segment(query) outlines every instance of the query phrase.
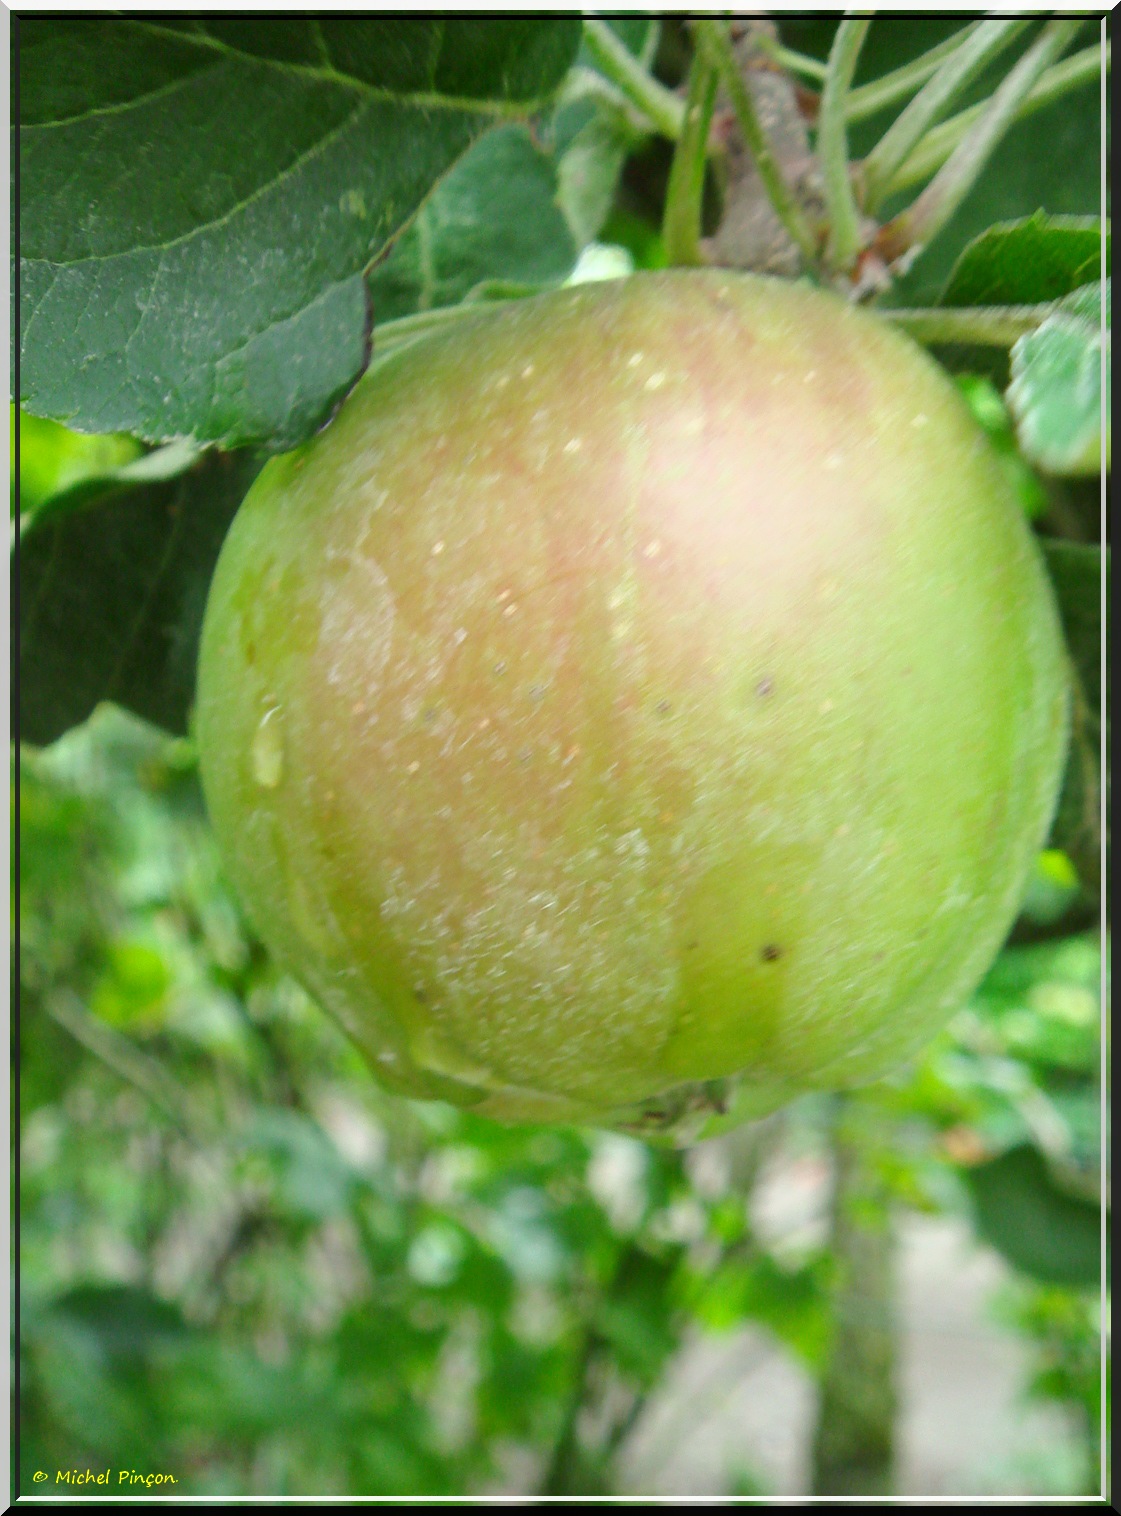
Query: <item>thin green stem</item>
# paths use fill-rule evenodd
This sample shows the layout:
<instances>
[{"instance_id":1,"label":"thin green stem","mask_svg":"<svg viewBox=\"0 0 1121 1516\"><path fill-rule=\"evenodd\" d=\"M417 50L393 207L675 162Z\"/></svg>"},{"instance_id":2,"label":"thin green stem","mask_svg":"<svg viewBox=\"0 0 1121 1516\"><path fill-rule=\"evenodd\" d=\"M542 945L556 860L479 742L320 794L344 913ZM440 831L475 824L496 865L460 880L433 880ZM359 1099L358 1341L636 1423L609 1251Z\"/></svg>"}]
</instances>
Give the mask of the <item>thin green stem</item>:
<instances>
[{"instance_id":1,"label":"thin green stem","mask_svg":"<svg viewBox=\"0 0 1121 1516\"><path fill-rule=\"evenodd\" d=\"M659 133L673 141L677 141L684 126L685 107L678 97L654 78L604 21L586 16L584 20L584 40L598 66L642 113Z\"/></svg>"},{"instance_id":2,"label":"thin green stem","mask_svg":"<svg viewBox=\"0 0 1121 1516\"><path fill-rule=\"evenodd\" d=\"M884 192L898 169L950 104L977 74L1027 26L1027 19L1013 20L986 20L978 26L971 37L937 68L935 73L899 116L865 159L862 170L863 204L866 213L873 214L883 198Z\"/></svg>"},{"instance_id":3,"label":"thin green stem","mask_svg":"<svg viewBox=\"0 0 1121 1516\"><path fill-rule=\"evenodd\" d=\"M975 21L910 62L876 80L850 90L846 110L846 120L851 123L866 119L911 94L927 80L943 62L965 45L981 23Z\"/></svg>"},{"instance_id":4,"label":"thin green stem","mask_svg":"<svg viewBox=\"0 0 1121 1516\"><path fill-rule=\"evenodd\" d=\"M896 172L888 189L889 194L899 193L931 177L950 156L986 110L986 103L982 102L959 113L932 130ZM1020 120L1089 82L1098 78L1102 64L1102 49L1098 44L1082 50L1048 69L1019 104L1014 119ZM1105 68L1110 69L1111 49L1108 43L1104 50Z\"/></svg>"},{"instance_id":5,"label":"thin green stem","mask_svg":"<svg viewBox=\"0 0 1121 1516\"><path fill-rule=\"evenodd\" d=\"M840 23L832 45L822 97L817 143L823 174L824 191L830 229L830 261L836 270L848 270L855 261L860 242L859 217L849 168L845 114L847 97L861 48L871 20L846 16Z\"/></svg>"},{"instance_id":6,"label":"thin green stem","mask_svg":"<svg viewBox=\"0 0 1121 1516\"><path fill-rule=\"evenodd\" d=\"M948 222L977 179L1010 126L1021 103L1047 67L1060 55L1083 24L1082 18L1052 20L999 86L982 114L916 201L883 229L882 246L889 261L894 261L906 252L927 245Z\"/></svg>"},{"instance_id":7,"label":"thin green stem","mask_svg":"<svg viewBox=\"0 0 1121 1516\"><path fill-rule=\"evenodd\" d=\"M762 32L756 39L757 46L771 61L787 69L789 72L821 82L826 77L826 65L818 60L785 47L776 39Z\"/></svg>"},{"instance_id":8,"label":"thin green stem","mask_svg":"<svg viewBox=\"0 0 1121 1516\"><path fill-rule=\"evenodd\" d=\"M663 224L663 237L667 260L670 266L696 266L702 261L700 250L701 220L707 143L719 77L711 57L703 47L698 47L692 59L688 77L684 124L676 145L667 188Z\"/></svg>"},{"instance_id":9,"label":"thin green stem","mask_svg":"<svg viewBox=\"0 0 1121 1516\"><path fill-rule=\"evenodd\" d=\"M878 308L878 314L898 325L918 342L936 345L955 344L1009 348L1021 337L1037 329L1057 309L1052 302L1029 306L888 309Z\"/></svg>"},{"instance_id":10,"label":"thin green stem","mask_svg":"<svg viewBox=\"0 0 1121 1516\"><path fill-rule=\"evenodd\" d=\"M721 21L706 18L695 21L694 29L698 50L707 52L732 102L739 126L771 205L782 224L808 264L815 260L817 249L813 232L773 153L770 141L759 121L752 98L739 70L725 26Z\"/></svg>"}]
</instances>

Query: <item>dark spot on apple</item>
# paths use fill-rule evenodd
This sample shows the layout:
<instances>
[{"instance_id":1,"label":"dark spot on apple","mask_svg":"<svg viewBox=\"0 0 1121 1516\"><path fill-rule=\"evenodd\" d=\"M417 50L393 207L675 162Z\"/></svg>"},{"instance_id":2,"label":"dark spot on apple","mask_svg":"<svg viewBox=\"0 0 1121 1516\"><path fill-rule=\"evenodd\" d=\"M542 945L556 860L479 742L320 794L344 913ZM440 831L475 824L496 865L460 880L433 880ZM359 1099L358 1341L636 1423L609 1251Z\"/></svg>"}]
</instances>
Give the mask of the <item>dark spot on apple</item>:
<instances>
[{"instance_id":1,"label":"dark spot on apple","mask_svg":"<svg viewBox=\"0 0 1121 1516\"><path fill-rule=\"evenodd\" d=\"M765 698L773 693L774 686L773 681L770 676L765 676L756 684L756 693L760 698Z\"/></svg>"},{"instance_id":2,"label":"dark spot on apple","mask_svg":"<svg viewBox=\"0 0 1121 1516\"><path fill-rule=\"evenodd\" d=\"M781 955L782 949L777 944L766 944L761 950L761 958L767 962L775 962Z\"/></svg>"},{"instance_id":3,"label":"dark spot on apple","mask_svg":"<svg viewBox=\"0 0 1121 1516\"><path fill-rule=\"evenodd\" d=\"M421 1003L426 1003L428 998L427 992L422 987L414 987L414 996L417 1001Z\"/></svg>"},{"instance_id":4,"label":"dark spot on apple","mask_svg":"<svg viewBox=\"0 0 1121 1516\"><path fill-rule=\"evenodd\" d=\"M246 661L251 665L255 664L256 653L255 644L252 642L248 642L245 648Z\"/></svg>"},{"instance_id":5,"label":"dark spot on apple","mask_svg":"<svg viewBox=\"0 0 1121 1516\"><path fill-rule=\"evenodd\" d=\"M660 714L667 714L671 709L671 702L667 699L662 699L657 702L656 711Z\"/></svg>"},{"instance_id":6,"label":"dark spot on apple","mask_svg":"<svg viewBox=\"0 0 1121 1516\"><path fill-rule=\"evenodd\" d=\"M686 943L685 946L687 950L691 950L696 949L699 945L699 941L695 939Z\"/></svg>"},{"instance_id":7,"label":"dark spot on apple","mask_svg":"<svg viewBox=\"0 0 1121 1516\"><path fill-rule=\"evenodd\" d=\"M505 660L500 660L494 664L494 673L500 676L506 673L507 665Z\"/></svg>"},{"instance_id":8,"label":"dark spot on apple","mask_svg":"<svg viewBox=\"0 0 1121 1516\"><path fill-rule=\"evenodd\" d=\"M546 687L544 683L536 682L530 686L528 691L530 699L537 703L543 699L546 692Z\"/></svg>"}]
</instances>

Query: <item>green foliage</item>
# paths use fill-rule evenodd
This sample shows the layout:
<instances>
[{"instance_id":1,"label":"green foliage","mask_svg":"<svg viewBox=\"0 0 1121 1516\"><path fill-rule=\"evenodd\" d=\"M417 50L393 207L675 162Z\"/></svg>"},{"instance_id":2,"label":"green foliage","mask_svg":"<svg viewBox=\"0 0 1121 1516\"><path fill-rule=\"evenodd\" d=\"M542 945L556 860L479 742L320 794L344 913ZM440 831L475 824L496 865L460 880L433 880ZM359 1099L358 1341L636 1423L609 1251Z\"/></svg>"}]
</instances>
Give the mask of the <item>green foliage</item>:
<instances>
[{"instance_id":1,"label":"green foliage","mask_svg":"<svg viewBox=\"0 0 1121 1516\"><path fill-rule=\"evenodd\" d=\"M1108 646L1108 612L1110 601L1110 552L1099 548L1060 540L1046 540L1043 544L1062 619L1075 677L1071 744L1063 788L1052 830L1053 841L1071 854L1086 885L1096 891L1100 886L1101 853L1100 788L1105 783L1107 853L1109 844L1110 769L1108 760L1110 736L1109 714L1106 710L1106 770L1101 773L1102 636ZM1100 622L1103 597L1107 615L1106 627Z\"/></svg>"},{"instance_id":2,"label":"green foliage","mask_svg":"<svg viewBox=\"0 0 1121 1516\"><path fill-rule=\"evenodd\" d=\"M404 230L432 189L498 115L529 107L561 83L581 36L577 18L476 20L454 16L405 19L87 18L30 17L21 21L21 401L38 414L162 442L181 436L231 446L258 441L285 448L307 436L353 383L366 362L369 316L363 269Z\"/></svg>"},{"instance_id":3,"label":"green foliage","mask_svg":"<svg viewBox=\"0 0 1121 1516\"><path fill-rule=\"evenodd\" d=\"M377 323L437 307L456 304L485 288L488 281L504 281L507 286L524 286L526 293L562 282L574 265L577 250L557 202L557 170L553 158L536 146L526 128L508 125L485 134L437 187L393 249L386 263L373 271L368 281Z\"/></svg>"},{"instance_id":4,"label":"green foliage","mask_svg":"<svg viewBox=\"0 0 1121 1516\"><path fill-rule=\"evenodd\" d=\"M952 306L1027 305L1061 299L1093 281L1100 273L1103 251L1103 225L1095 218L1045 215L1041 211L1023 220L991 226L964 249L951 274L940 303ZM1109 274L1110 228L1104 227L1105 273Z\"/></svg>"},{"instance_id":5,"label":"green foliage","mask_svg":"<svg viewBox=\"0 0 1121 1516\"><path fill-rule=\"evenodd\" d=\"M170 477L160 477L160 455L153 455L117 472L78 484L37 513L20 541L20 728L25 741L48 744L87 716L100 700L113 699L172 732L185 733L194 692L195 656L208 587L222 540L258 464L251 457L213 453L196 462L179 454L170 459Z\"/></svg>"},{"instance_id":6,"label":"green foliage","mask_svg":"<svg viewBox=\"0 0 1121 1516\"><path fill-rule=\"evenodd\" d=\"M1037 330L1018 340L1011 353L1012 380L1008 396L1024 454L1041 469L1060 475L1096 475L1109 470L1111 454L1110 349L1110 280L1105 281L1104 294L1100 283L1083 286L1065 297ZM1104 449L1102 427L1103 411L1105 418Z\"/></svg>"},{"instance_id":7,"label":"green foliage","mask_svg":"<svg viewBox=\"0 0 1121 1516\"><path fill-rule=\"evenodd\" d=\"M68 430L57 423L22 412L12 403L11 411L11 515L32 514L43 502L88 478L97 477L128 464L140 454L141 448L135 440L126 436L89 436Z\"/></svg>"},{"instance_id":8,"label":"green foliage","mask_svg":"<svg viewBox=\"0 0 1121 1516\"><path fill-rule=\"evenodd\" d=\"M1022 1271L1045 1282L1072 1285L1094 1285L1101 1276L1100 1206L1082 1198L1068 1194L1054 1182L1041 1153L1032 1145L1020 1145L970 1170L968 1180L975 1208L979 1235L999 1249Z\"/></svg>"}]
</instances>

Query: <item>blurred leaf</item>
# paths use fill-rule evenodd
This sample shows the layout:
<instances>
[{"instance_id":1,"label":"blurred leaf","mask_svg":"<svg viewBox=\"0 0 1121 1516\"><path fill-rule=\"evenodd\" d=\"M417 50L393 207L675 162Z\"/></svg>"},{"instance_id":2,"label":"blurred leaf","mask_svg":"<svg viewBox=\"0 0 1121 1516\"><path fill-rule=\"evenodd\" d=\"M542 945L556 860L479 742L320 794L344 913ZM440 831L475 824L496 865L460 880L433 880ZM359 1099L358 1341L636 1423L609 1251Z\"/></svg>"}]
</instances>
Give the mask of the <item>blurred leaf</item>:
<instances>
[{"instance_id":1,"label":"blurred leaf","mask_svg":"<svg viewBox=\"0 0 1121 1516\"><path fill-rule=\"evenodd\" d=\"M609 1296L601 1302L595 1320L596 1330L610 1345L623 1370L648 1387L652 1385L677 1344L677 1335L668 1309L667 1288L674 1271L673 1260L662 1259L635 1248L628 1248Z\"/></svg>"},{"instance_id":2,"label":"blurred leaf","mask_svg":"<svg viewBox=\"0 0 1121 1516\"><path fill-rule=\"evenodd\" d=\"M28 415L11 404L11 459L12 513L34 512L47 499L86 479L101 476L133 460L141 451L141 445L130 437L114 435L85 435L71 431L55 422ZM17 438L18 442L18 478L17 473Z\"/></svg>"},{"instance_id":3,"label":"blurred leaf","mask_svg":"<svg viewBox=\"0 0 1121 1516\"><path fill-rule=\"evenodd\" d=\"M369 277L375 322L380 323L417 312L459 303L479 285L496 280L530 289L545 288L562 282L575 262L576 248L557 202L557 174L552 158L535 145L526 128L510 125L489 131L471 148L426 201L389 256Z\"/></svg>"},{"instance_id":4,"label":"blurred leaf","mask_svg":"<svg viewBox=\"0 0 1121 1516\"><path fill-rule=\"evenodd\" d=\"M820 1365L828 1337L828 1295L820 1257L796 1268L784 1266L765 1254L746 1261L732 1258L699 1285L694 1310L701 1323L713 1331L728 1330L749 1319L767 1326L776 1337L813 1368Z\"/></svg>"},{"instance_id":5,"label":"blurred leaf","mask_svg":"<svg viewBox=\"0 0 1121 1516\"><path fill-rule=\"evenodd\" d=\"M609 215L626 158L641 139L624 107L600 96L591 94L565 102L558 110L555 129L561 146L558 167L558 200L578 247L584 247L598 236Z\"/></svg>"},{"instance_id":6,"label":"blurred leaf","mask_svg":"<svg viewBox=\"0 0 1121 1516\"><path fill-rule=\"evenodd\" d=\"M53 1312L88 1334L100 1353L110 1359L126 1361L145 1357L155 1346L183 1343L191 1334L178 1309L158 1298L139 1285L86 1284L75 1287L52 1303Z\"/></svg>"},{"instance_id":7,"label":"blurred leaf","mask_svg":"<svg viewBox=\"0 0 1121 1516\"><path fill-rule=\"evenodd\" d=\"M531 105L558 86L579 48L580 19L509 16L487 20L455 15L408 17L27 17L19 32L21 185L20 398L32 411L97 431L125 431L153 442L182 437L232 446L258 441L285 448L305 438L355 382L367 359L368 311L362 272L408 224L434 186L500 113Z\"/></svg>"},{"instance_id":8,"label":"blurred leaf","mask_svg":"<svg viewBox=\"0 0 1121 1516\"><path fill-rule=\"evenodd\" d=\"M988 436L994 451L1027 517L1033 520L1044 514L1049 504L1047 493L1019 450L1011 418L999 391L989 378L982 375L961 374L956 376L956 382L973 414Z\"/></svg>"},{"instance_id":9,"label":"blurred leaf","mask_svg":"<svg viewBox=\"0 0 1121 1516\"><path fill-rule=\"evenodd\" d=\"M1103 550L1099 547L1046 537L1041 543L1060 611L1067 645L1081 681L1089 708L1096 716L1100 714L1102 635L1101 615L1103 576ZM1107 547L1104 554L1104 591L1107 614L1106 637L1109 631L1108 614L1110 599L1110 553Z\"/></svg>"},{"instance_id":10,"label":"blurred leaf","mask_svg":"<svg viewBox=\"0 0 1121 1516\"><path fill-rule=\"evenodd\" d=\"M1066 853L1058 849L1048 849L1038 855L1020 910L1021 916L1040 926L1048 927L1062 920L1081 898L1081 886L1077 870Z\"/></svg>"},{"instance_id":11,"label":"blurred leaf","mask_svg":"<svg viewBox=\"0 0 1121 1516\"><path fill-rule=\"evenodd\" d=\"M1100 750L1102 625L1102 552L1101 548L1054 539L1042 539L1042 545L1061 614L1066 641L1076 673L1071 743L1063 786L1051 832L1051 843L1068 853L1085 883L1096 890L1100 882ZM1110 811L1109 766L1110 731L1107 711L1106 740L1106 843L1108 856ZM1107 548L1104 561L1105 601L1107 611L1106 640L1109 634L1108 611L1110 600L1110 555Z\"/></svg>"},{"instance_id":12,"label":"blurred leaf","mask_svg":"<svg viewBox=\"0 0 1121 1516\"><path fill-rule=\"evenodd\" d=\"M1101 284L1087 285L1064 298L1061 308L1033 332L1019 339L1012 348L1008 403L1016 419L1019 441L1026 456L1045 471L1060 475L1092 475L1104 471L1101 428L1103 347ZM1110 280L1105 282L1105 471L1109 470L1111 445L1110 402Z\"/></svg>"},{"instance_id":13,"label":"blurred leaf","mask_svg":"<svg viewBox=\"0 0 1121 1516\"><path fill-rule=\"evenodd\" d=\"M600 233L602 240L608 243L621 246L629 252L637 269L661 269L667 267L667 259L660 229L638 215L616 208L609 216Z\"/></svg>"},{"instance_id":14,"label":"blurred leaf","mask_svg":"<svg viewBox=\"0 0 1121 1516\"><path fill-rule=\"evenodd\" d=\"M324 1132L313 1122L299 1112L282 1109L261 1109L255 1115L245 1138L248 1150L266 1155L276 1181L278 1197L286 1211L298 1218L321 1221L347 1209L354 1179L344 1160Z\"/></svg>"},{"instance_id":15,"label":"blurred leaf","mask_svg":"<svg viewBox=\"0 0 1121 1516\"><path fill-rule=\"evenodd\" d=\"M141 941L122 940L109 944L105 971L94 989L91 1004L93 1013L113 1026L131 1029L135 1023L158 1024L163 1018L165 998L172 982L171 972L164 958L152 944Z\"/></svg>"},{"instance_id":16,"label":"blurred leaf","mask_svg":"<svg viewBox=\"0 0 1121 1516\"><path fill-rule=\"evenodd\" d=\"M611 211L623 166L629 153L645 139L644 131L615 83L607 78L584 42L568 78L553 119L552 132L558 163L559 201L579 249L598 237ZM650 68L657 50L662 21L655 16L604 18L629 51Z\"/></svg>"},{"instance_id":17,"label":"blurred leaf","mask_svg":"<svg viewBox=\"0 0 1121 1516\"><path fill-rule=\"evenodd\" d=\"M632 54L648 67L652 66L657 50L661 25L661 17L637 15L606 18L607 24ZM592 68L597 67L593 56L582 41L577 60L581 66Z\"/></svg>"},{"instance_id":18,"label":"blurred leaf","mask_svg":"<svg viewBox=\"0 0 1121 1516\"><path fill-rule=\"evenodd\" d=\"M955 264L939 303L954 306L1037 304L1057 300L1098 279L1101 269L1102 223L1093 217L1051 216L1039 211L1021 220L993 225L968 245ZM1105 228L1106 275L1110 273L1110 232L1108 222Z\"/></svg>"},{"instance_id":19,"label":"blurred leaf","mask_svg":"<svg viewBox=\"0 0 1121 1516\"><path fill-rule=\"evenodd\" d=\"M980 1235L1002 1253L1014 1266L1043 1282L1091 1286L1100 1280L1100 1213L1098 1207L1065 1192L1056 1185L1041 1152L1026 1143L966 1172Z\"/></svg>"},{"instance_id":20,"label":"blurred leaf","mask_svg":"<svg viewBox=\"0 0 1121 1516\"><path fill-rule=\"evenodd\" d=\"M196 650L211 575L228 526L260 463L254 456L210 454L175 478L148 483L117 477L81 485L43 510L21 537L18 550L20 594L20 739L43 746L86 718L100 701L113 700L173 733L184 734L194 693Z\"/></svg>"}]
</instances>

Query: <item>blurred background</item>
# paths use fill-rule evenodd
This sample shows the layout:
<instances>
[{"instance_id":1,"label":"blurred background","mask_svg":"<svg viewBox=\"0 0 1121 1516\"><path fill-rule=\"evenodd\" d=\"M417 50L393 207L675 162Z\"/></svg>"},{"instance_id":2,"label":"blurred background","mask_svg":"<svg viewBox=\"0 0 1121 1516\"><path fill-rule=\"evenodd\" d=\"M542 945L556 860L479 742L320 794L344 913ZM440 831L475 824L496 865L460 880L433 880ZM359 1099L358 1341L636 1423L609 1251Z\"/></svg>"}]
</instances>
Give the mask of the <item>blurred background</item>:
<instances>
[{"instance_id":1,"label":"blurred background","mask_svg":"<svg viewBox=\"0 0 1121 1516\"><path fill-rule=\"evenodd\" d=\"M266 960L222 878L202 805L193 748L108 705L56 744L12 757L18 773L21 1294L20 1401L24 1480L37 1469L125 1467L174 1474L181 1494L509 1493L798 1494L838 1479L915 1494L1075 1494L1099 1488L1099 945L1065 855L1044 853L1014 937L975 998L918 1064L859 1096L806 1099L762 1123L680 1153L604 1132L498 1127L449 1108L383 1097L334 1025ZM83 448L112 445L34 426L63 470ZM863 1400L845 1392L846 1365L858 1365Z\"/></svg>"}]
</instances>

